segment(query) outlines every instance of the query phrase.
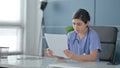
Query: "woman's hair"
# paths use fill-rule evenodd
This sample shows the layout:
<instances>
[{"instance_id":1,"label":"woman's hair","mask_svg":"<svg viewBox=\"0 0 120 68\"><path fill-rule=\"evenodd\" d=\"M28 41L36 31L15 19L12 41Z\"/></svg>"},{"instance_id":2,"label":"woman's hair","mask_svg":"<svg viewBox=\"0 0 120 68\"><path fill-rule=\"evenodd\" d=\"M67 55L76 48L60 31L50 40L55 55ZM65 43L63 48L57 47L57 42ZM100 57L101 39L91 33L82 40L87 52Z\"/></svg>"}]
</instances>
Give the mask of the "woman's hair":
<instances>
[{"instance_id":1,"label":"woman's hair","mask_svg":"<svg viewBox=\"0 0 120 68\"><path fill-rule=\"evenodd\" d=\"M72 19L78 19L82 20L86 25L89 20L90 22L90 16L88 12L89 11L87 11L84 9L79 9L76 11L75 12L73 15Z\"/></svg>"}]
</instances>

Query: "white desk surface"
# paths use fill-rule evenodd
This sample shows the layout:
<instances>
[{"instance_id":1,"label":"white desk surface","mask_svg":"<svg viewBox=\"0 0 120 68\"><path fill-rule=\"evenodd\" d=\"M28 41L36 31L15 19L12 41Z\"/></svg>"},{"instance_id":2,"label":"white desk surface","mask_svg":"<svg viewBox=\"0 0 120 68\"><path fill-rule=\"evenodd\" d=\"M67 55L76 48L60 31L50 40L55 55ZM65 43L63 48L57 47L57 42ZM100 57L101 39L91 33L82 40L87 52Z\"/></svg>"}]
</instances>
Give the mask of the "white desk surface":
<instances>
[{"instance_id":1,"label":"white desk surface","mask_svg":"<svg viewBox=\"0 0 120 68\"><path fill-rule=\"evenodd\" d=\"M0 59L0 66L4 67L15 68L54 68L52 67L56 68L54 67L65 68L120 68L120 65L107 65L108 62L88 62L78 61L66 59L67 60L52 58L44 57L42 58L38 56L22 56L19 55L15 56L8 56L8 58L6 59Z\"/></svg>"}]
</instances>

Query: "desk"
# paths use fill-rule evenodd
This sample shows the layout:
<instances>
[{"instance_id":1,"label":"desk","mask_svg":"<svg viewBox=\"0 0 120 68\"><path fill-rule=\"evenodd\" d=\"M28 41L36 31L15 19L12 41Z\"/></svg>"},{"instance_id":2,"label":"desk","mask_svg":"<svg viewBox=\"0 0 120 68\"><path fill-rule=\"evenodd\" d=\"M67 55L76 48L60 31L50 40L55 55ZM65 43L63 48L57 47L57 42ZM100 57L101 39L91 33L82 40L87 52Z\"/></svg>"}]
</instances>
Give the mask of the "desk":
<instances>
[{"instance_id":1,"label":"desk","mask_svg":"<svg viewBox=\"0 0 120 68\"><path fill-rule=\"evenodd\" d=\"M22 56L19 55L15 56L8 56L8 58L6 59L0 59L0 66L4 67L15 68L52 68L52 65L54 68L54 65L60 66L64 66L62 67L60 68L64 68L63 67L65 68L65 67L70 68L71 67L66 67L68 66L73 66L71 68L116 68L120 68L120 65L107 65L108 62L88 62L78 61L66 59L65 60L61 59L51 58L45 57L31 56Z\"/></svg>"},{"instance_id":2,"label":"desk","mask_svg":"<svg viewBox=\"0 0 120 68\"><path fill-rule=\"evenodd\" d=\"M18 55L14 56L8 56L8 58L6 59L1 59L0 62L0 66L4 67L15 68L47 68L47 65L54 62L56 59L55 58L51 58L43 57L44 58L37 56L27 56L21 55Z\"/></svg>"}]
</instances>

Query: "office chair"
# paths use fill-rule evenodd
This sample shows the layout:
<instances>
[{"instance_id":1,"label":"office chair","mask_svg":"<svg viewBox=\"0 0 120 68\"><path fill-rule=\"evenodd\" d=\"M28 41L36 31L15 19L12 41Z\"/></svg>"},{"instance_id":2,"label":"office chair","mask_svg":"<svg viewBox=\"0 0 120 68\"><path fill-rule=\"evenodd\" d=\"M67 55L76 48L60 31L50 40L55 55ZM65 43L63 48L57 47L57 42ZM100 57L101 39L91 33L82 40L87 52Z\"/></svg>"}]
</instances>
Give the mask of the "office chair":
<instances>
[{"instance_id":1,"label":"office chair","mask_svg":"<svg viewBox=\"0 0 120 68\"><path fill-rule=\"evenodd\" d=\"M116 27L104 26L91 26L91 28L92 28L98 33L101 43L102 51L100 55L100 60L103 61L112 61L114 56L116 46L117 36L118 31Z\"/></svg>"}]
</instances>

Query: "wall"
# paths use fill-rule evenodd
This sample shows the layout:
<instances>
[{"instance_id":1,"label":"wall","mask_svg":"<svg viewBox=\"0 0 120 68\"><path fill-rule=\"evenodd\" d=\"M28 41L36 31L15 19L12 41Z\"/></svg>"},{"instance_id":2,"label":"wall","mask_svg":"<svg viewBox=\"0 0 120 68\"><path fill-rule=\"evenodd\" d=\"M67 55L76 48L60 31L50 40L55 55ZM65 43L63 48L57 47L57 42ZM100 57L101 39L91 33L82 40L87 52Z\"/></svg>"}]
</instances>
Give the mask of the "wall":
<instances>
[{"instance_id":1,"label":"wall","mask_svg":"<svg viewBox=\"0 0 120 68\"><path fill-rule=\"evenodd\" d=\"M75 0L77 1L71 0L64 0L66 1L62 0L56 0L58 1L54 0L48 0L48 3L46 8L44 12L44 18L45 16L44 20L45 30L43 31L50 33L65 33L65 30L64 30L66 26L71 25L72 25L72 15L75 10L79 8L83 8L87 9L87 12L88 10L91 16L91 18L90 25L94 25L94 0L89 0L91 1L85 0Z\"/></svg>"},{"instance_id":2,"label":"wall","mask_svg":"<svg viewBox=\"0 0 120 68\"><path fill-rule=\"evenodd\" d=\"M98 26L114 26L118 28L119 30L118 38L120 41L120 20L119 22L120 18L120 12L119 14L120 10L120 7L119 9L120 3L119 5L120 1L120 0L96 0L96 15L95 20L96 18L95 25Z\"/></svg>"},{"instance_id":3,"label":"wall","mask_svg":"<svg viewBox=\"0 0 120 68\"><path fill-rule=\"evenodd\" d=\"M119 21L120 17L119 11L120 12L119 4L120 0L92 0L88 1L84 0L64 0L66 1L62 0L48 0L48 4L45 11L44 12L44 18L45 16L44 23L44 32L51 33L65 33L65 30L64 30L66 26L71 25L72 25L71 19L72 15L72 14L75 10L79 8L83 8L87 10L90 14L91 18L90 25L95 26L114 26L118 28L120 31L120 25ZM120 40L120 33L119 31L118 37Z\"/></svg>"}]
</instances>

